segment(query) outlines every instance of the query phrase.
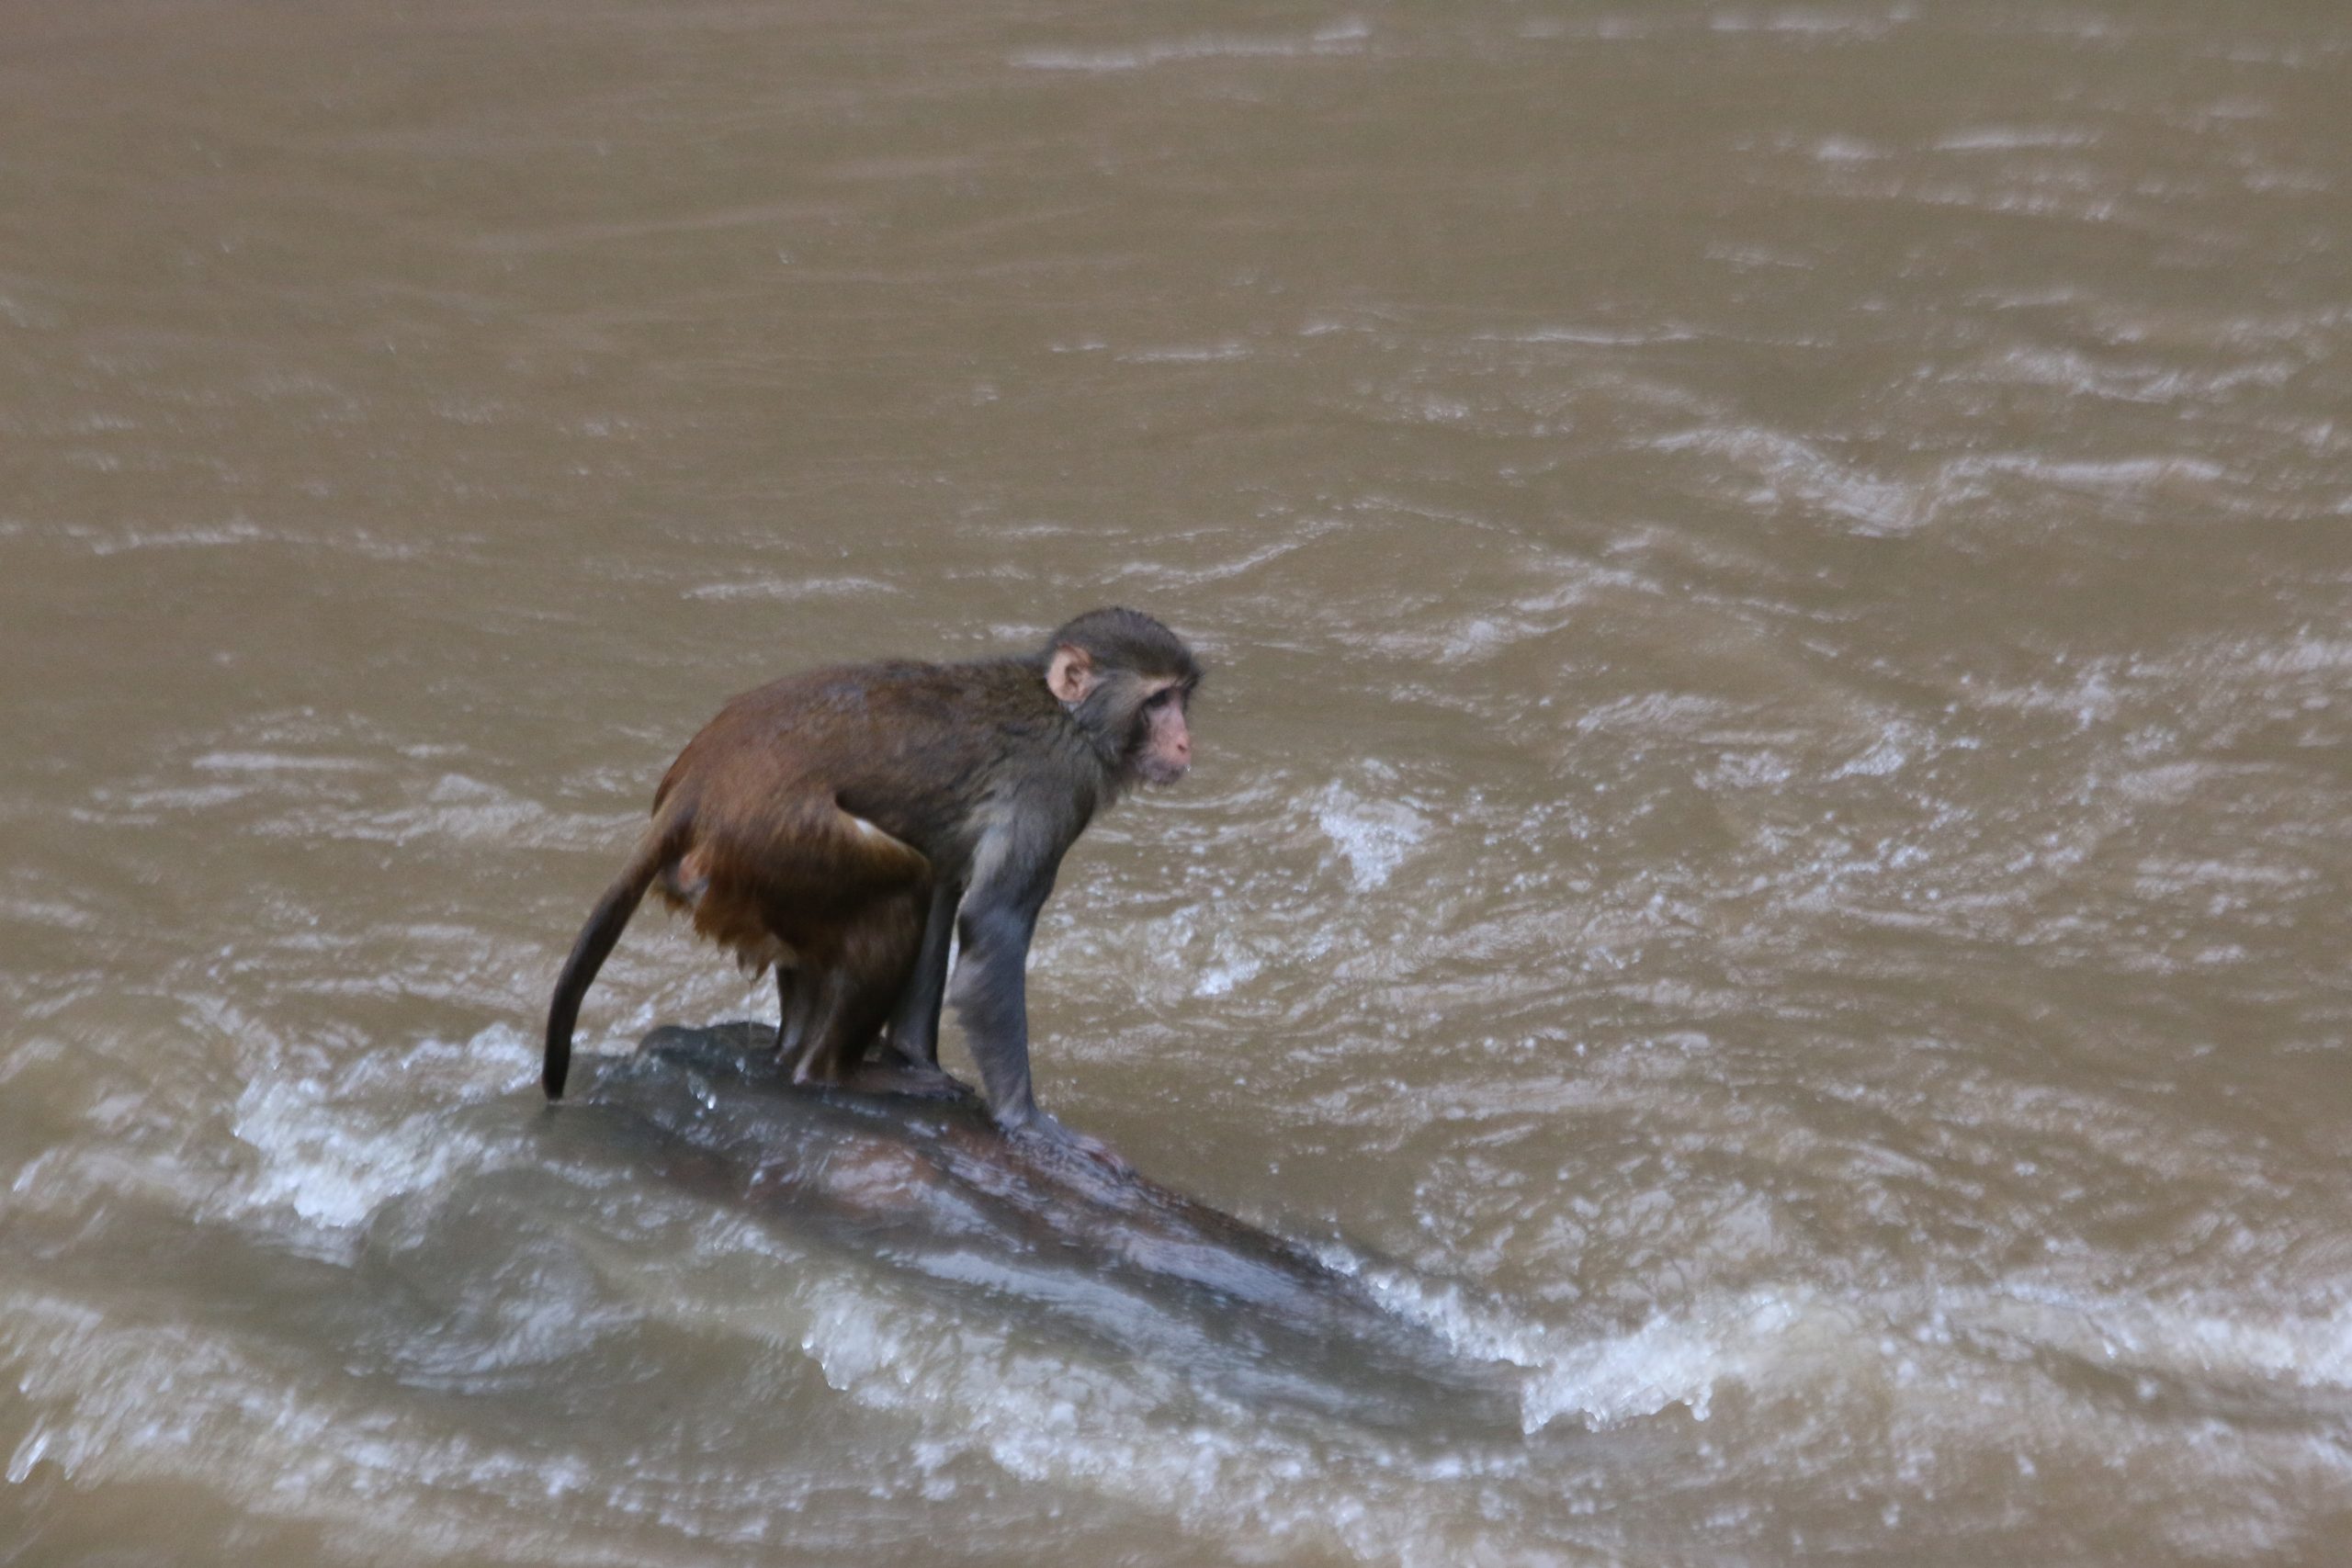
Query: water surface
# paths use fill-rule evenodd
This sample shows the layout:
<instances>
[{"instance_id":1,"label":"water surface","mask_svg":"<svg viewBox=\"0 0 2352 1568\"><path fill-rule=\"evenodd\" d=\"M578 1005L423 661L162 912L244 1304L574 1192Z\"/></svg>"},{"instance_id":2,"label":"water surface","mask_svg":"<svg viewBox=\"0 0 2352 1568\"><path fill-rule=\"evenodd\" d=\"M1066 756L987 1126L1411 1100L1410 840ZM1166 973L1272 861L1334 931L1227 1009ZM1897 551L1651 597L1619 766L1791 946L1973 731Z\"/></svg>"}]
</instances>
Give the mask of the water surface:
<instances>
[{"instance_id":1,"label":"water surface","mask_svg":"<svg viewBox=\"0 0 2352 1568\"><path fill-rule=\"evenodd\" d=\"M2352 24L2338 6L1976 3L989 6L104 0L8 8L0 74L0 1560L29 1563L903 1564L2328 1563L2352 1527ZM1160 1179L1355 1269L1398 1319L1516 1377L1510 1429L1360 1420L1345 1400L1281 1399L1035 1311L999 1280L942 1286L816 1226L666 1179L539 1108L532 1037L560 960L677 746L732 692L820 660L996 652L1105 600L1151 608L1212 660L1193 778L1105 818L1069 859L1032 964L1041 1097ZM767 998L648 911L589 1000L582 1047L618 1053L655 1022L740 1017Z\"/></svg>"}]
</instances>

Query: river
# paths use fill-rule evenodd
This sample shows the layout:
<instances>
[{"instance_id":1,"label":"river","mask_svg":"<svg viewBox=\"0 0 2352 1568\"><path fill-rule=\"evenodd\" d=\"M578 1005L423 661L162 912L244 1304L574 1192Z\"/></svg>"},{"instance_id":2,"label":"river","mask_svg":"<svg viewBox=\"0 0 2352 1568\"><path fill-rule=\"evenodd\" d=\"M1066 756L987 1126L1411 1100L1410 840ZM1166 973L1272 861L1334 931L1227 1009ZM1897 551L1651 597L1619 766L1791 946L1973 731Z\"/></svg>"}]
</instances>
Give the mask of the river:
<instances>
[{"instance_id":1,"label":"river","mask_svg":"<svg viewBox=\"0 0 2352 1568\"><path fill-rule=\"evenodd\" d=\"M1677 1565L2334 1564L2352 1533L2352 23L2341 5L2103 0L1477 0L1413 5L313 0L20 0L0 17L0 1562L29 1568L313 1564ZM1003 652L1103 602L1150 609L1203 651L1193 776L1102 818L1067 862L1030 965L1040 1100L1169 1186L1295 1241L1512 1393L1502 1418L1369 1419L1343 1355L1291 1398L1274 1349L1201 1347L1219 1303L1192 1302L1161 1337L1079 1332L981 1250L962 1280L916 1273L795 1211L680 1183L537 1095L536 1035L558 965L677 749L729 694L819 662ZM774 1014L772 996L649 908L589 996L580 1048L609 1056L657 1024Z\"/></svg>"}]
</instances>

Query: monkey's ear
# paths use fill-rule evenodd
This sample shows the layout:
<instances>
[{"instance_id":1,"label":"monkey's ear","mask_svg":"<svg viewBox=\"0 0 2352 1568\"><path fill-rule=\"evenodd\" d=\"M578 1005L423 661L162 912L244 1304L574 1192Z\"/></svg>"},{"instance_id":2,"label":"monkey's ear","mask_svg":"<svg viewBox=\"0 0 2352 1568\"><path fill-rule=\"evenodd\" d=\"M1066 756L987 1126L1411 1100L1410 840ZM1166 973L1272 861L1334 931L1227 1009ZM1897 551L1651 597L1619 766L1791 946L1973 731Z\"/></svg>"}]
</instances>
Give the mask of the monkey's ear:
<instances>
[{"instance_id":1,"label":"monkey's ear","mask_svg":"<svg viewBox=\"0 0 2352 1568\"><path fill-rule=\"evenodd\" d=\"M1057 699L1067 705L1080 704L1093 689L1097 681L1091 657L1084 649L1070 644L1060 644L1056 647L1049 661L1046 676L1047 684Z\"/></svg>"}]
</instances>

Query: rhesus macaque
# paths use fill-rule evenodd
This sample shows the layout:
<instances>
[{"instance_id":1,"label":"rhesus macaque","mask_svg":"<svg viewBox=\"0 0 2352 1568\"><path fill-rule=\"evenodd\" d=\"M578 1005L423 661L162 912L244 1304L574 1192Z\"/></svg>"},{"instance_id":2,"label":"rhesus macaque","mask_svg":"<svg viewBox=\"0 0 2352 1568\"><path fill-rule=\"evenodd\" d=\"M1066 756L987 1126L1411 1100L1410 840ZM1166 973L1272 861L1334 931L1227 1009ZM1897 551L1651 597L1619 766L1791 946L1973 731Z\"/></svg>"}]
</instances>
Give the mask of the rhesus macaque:
<instances>
[{"instance_id":1,"label":"rhesus macaque","mask_svg":"<svg viewBox=\"0 0 2352 1568\"><path fill-rule=\"evenodd\" d=\"M1035 1105L1030 1075L1023 970L1037 918L1065 852L1094 815L1135 784L1172 784L1191 766L1187 710L1202 672L1188 647L1162 624L1135 610L1097 609L1068 623L1036 654L949 665L895 661L827 669L786 678L733 699L684 749L660 784L649 829L582 930L556 987L548 1023L543 1083L549 1099L561 1097L579 1004L642 896L652 887L752 972L776 966L783 1010L777 1045L796 1080L855 1081L867 1048L887 1025L890 1047L909 1063L934 1072L951 928L961 944L952 993L995 1122L1007 1131L1080 1143Z\"/></svg>"}]
</instances>

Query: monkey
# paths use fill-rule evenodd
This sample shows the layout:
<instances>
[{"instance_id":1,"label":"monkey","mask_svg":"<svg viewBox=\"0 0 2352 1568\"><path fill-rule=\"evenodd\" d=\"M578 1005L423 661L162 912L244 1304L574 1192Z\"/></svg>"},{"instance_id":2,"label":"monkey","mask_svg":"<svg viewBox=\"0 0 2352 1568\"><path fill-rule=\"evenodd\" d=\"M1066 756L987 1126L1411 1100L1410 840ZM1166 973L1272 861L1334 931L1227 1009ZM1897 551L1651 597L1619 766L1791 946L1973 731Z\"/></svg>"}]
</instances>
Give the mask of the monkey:
<instances>
[{"instance_id":1,"label":"monkey","mask_svg":"<svg viewBox=\"0 0 2352 1568\"><path fill-rule=\"evenodd\" d=\"M797 1081L858 1083L865 1053L887 1032L889 1051L917 1071L935 1074L942 1004L955 1006L982 1079L982 1099L1001 1131L1108 1154L1036 1107L1031 1078L1024 969L1036 922L1066 852L1095 816L1137 785L1173 784L1192 765L1189 711L1204 672L1188 646L1163 624L1134 609L1104 608L1076 616L1031 654L958 663L882 662L827 668L786 677L733 698L684 748L657 787L650 822L624 869L595 904L560 975L548 1012L542 1083L549 1100L562 1097L579 1006L626 924L650 888L752 972L775 966L780 980L779 1059ZM960 951L949 986L950 936Z\"/></svg>"}]
</instances>

